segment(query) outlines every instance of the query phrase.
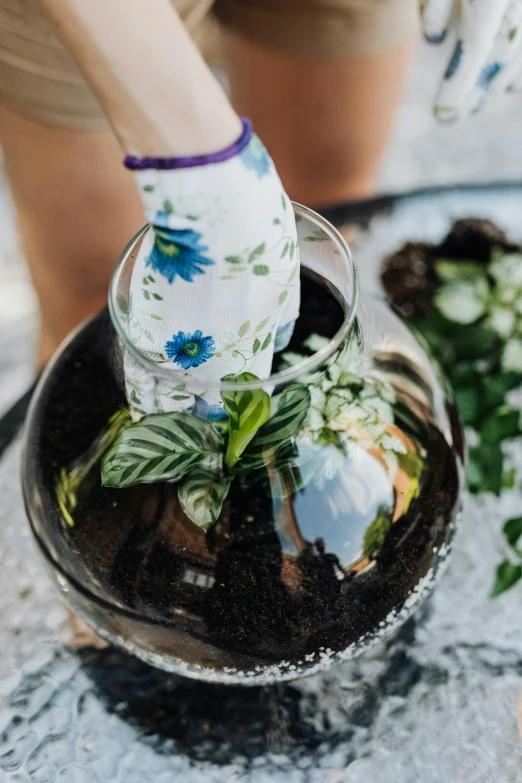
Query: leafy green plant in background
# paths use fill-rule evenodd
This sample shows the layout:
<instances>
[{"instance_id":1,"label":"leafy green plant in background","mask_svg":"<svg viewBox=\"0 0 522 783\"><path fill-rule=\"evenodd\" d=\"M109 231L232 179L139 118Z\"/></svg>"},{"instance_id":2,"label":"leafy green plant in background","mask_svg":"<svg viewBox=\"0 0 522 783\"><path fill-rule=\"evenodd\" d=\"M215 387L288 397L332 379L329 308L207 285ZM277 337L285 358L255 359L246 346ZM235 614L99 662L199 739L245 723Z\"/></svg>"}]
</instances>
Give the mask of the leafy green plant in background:
<instances>
[{"instance_id":1,"label":"leafy green plant in background","mask_svg":"<svg viewBox=\"0 0 522 783\"><path fill-rule=\"evenodd\" d=\"M469 447L469 487L472 493L491 491L498 495L511 477L505 474L502 442L521 433L519 410L508 404L508 392L519 387L522 381L522 255L493 251L490 264L440 259L434 265L441 284L434 297L432 310L426 317L412 322L425 338L449 379L467 432Z\"/></svg>"},{"instance_id":2,"label":"leafy green plant in background","mask_svg":"<svg viewBox=\"0 0 522 783\"><path fill-rule=\"evenodd\" d=\"M469 260L440 258L434 262L437 284L429 312L422 318L410 319L412 323L426 340L451 384L466 431L469 448L468 485L472 493L492 492L499 496L502 489L513 488L517 479L515 469L506 469L503 442L522 433L520 410L510 402L510 393L522 386L522 254L493 247L488 262ZM522 518L512 518L505 523L503 532L513 558L504 560L498 567L491 596L498 596L522 579L522 549L518 546L522 531ZM429 251L436 255L436 247Z\"/></svg>"},{"instance_id":3,"label":"leafy green plant in background","mask_svg":"<svg viewBox=\"0 0 522 783\"><path fill-rule=\"evenodd\" d=\"M522 534L522 517L516 517L506 521L503 528L504 536L511 551L511 555L515 558L516 562L511 559L506 559L500 563L497 569L495 582L491 594L492 597L498 596L516 584L522 577L522 549L519 545Z\"/></svg>"}]
</instances>

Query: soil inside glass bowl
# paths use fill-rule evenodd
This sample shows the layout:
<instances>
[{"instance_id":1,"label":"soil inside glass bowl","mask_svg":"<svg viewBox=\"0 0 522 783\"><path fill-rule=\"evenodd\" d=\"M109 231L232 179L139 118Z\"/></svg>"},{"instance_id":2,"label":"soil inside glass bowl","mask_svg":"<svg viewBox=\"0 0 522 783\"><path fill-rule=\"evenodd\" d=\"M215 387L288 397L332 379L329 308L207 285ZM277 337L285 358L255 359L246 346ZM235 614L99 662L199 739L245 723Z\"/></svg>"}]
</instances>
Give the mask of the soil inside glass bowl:
<instances>
[{"instance_id":1,"label":"soil inside glass bowl","mask_svg":"<svg viewBox=\"0 0 522 783\"><path fill-rule=\"evenodd\" d=\"M74 594L77 608L101 632L161 666L161 657L181 659L192 667L267 668L284 660L290 668L329 651L342 651L382 625L384 629L422 579L431 578L450 538L459 486L459 458L436 427L425 426L421 437L428 457L419 495L400 518L395 519L371 568L360 571L350 565L358 560L365 531L379 503L388 503L390 490L384 481L382 465L369 457L362 466L350 463L320 491L304 488L279 506L262 485L233 482L218 523L206 534L182 513L173 484L140 485L126 489L103 489L98 470L94 470L74 512L75 526L69 527L60 515L55 496L57 474L83 453L125 401L122 381L114 372L115 339L107 311L102 313L77 333L56 362L33 414L33 426L28 438L24 484L26 495L33 492L40 512L35 516L27 502L33 529L50 565ZM303 274L301 312L288 351L303 352L303 342L313 333L332 338L343 321L343 310L333 294L315 280ZM369 499L364 507L353 502L353 483L366 488ZM404 412L402 427L409 429L408 414ZM344 514L343 502L351 503L350 513Z\"/></svg>"}]
</instances>

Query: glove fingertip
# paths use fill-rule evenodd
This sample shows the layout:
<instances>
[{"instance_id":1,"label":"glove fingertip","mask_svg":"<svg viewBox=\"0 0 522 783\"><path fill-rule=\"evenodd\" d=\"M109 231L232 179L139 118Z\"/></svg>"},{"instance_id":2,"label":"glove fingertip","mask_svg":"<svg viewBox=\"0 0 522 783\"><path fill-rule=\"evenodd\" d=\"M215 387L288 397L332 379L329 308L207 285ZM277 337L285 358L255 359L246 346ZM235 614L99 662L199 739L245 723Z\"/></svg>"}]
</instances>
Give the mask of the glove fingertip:
<instances>
[{"instance_id":1,"label":"glove fingertip","mask_svg":"<svg viewBox=\"0 0 522 783\"><path fill-rule=\"evenodd\" d=\"M433 113L436 120L441 124L447 125L452 124L458 121L460 115L458 110L455 107L439 105L433 105Z\"/></svg>"},{"instance_id":2,"label":"glove fingertip","mask_svg":"<svg viewBox=\"0 0 522 783\"><path fill-rule=\"evenodd\" d=\"M431 31L431 32L426 29L425 28L423 32L424 38L429 44L434 44L434 45L442 43L445 39L447 34L447 28L437 31Z\"/></svg>"}]
</instances>

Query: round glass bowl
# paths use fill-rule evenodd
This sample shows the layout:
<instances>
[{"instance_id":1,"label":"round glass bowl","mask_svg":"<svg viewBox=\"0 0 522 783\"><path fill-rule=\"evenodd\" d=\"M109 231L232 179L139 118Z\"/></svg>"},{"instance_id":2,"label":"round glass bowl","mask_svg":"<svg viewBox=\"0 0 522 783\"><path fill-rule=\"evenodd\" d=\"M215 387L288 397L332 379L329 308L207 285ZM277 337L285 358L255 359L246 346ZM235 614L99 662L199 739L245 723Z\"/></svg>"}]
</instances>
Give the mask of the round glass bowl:
<instances>
[{"instance_id":1,"label":"round glass bowl","mask_svg":"<svg viewBox=\"0 0 522 783\"><path fill-rule=\"evenodd\" d=\"M464 444L455 404L437 368L405 324L380 300L358 295L356 270L347 247L339 233L317 214L295 204L301 262L302 307L288 351L275 357L272 376L265 381L245 383L241 388L268 391L272 406L264 443L281 436L271 453L257 441L261 461L243 460L244 471L216 475L207 491L217 493L225 481L228 490L216 523L205 531L186 514L192 491L182 481L141 484L121 489L101 486L100 458L120 427L127 424L124 366L129 356L160 382L173 381L173 371L136 350L129 336L129 291L133 265L146 228L130 243L115 270L109 308L78 329L60 348L40 381L27 419L23 465L23 488L28 518L51 575L69 606L100 635L157 667L192 677L226 683L268 683L309 674L355 654L399 625L431 590L447 558L459 510L463 481ZM286 431L276 416L287 405L292 426ZM225 442L226 421L213 426Z\"/></svg>"}]
</instances>

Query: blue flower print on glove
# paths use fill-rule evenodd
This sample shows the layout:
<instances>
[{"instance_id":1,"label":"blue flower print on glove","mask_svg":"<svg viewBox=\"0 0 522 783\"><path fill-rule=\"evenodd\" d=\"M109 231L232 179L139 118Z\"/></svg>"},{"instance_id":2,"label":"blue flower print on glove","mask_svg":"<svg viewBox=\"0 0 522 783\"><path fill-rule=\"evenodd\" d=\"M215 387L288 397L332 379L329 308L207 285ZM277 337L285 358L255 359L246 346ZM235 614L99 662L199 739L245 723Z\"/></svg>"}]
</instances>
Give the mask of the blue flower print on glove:
<instances>
[{"instance_id":1,"label":"blue flower print on glove","mask_svg":"<svg viewBox=\"0 0 522 783\"><path fill-rule=\"evenodd\" d=\"M247 168L254 171L260 178L269 173L271 164L269 156L266 149L259 139L256 135L252 135L248 145L240 152L238 157Z\"/></svg>"},{"instance_id":2,"label":"blue flower print on glove","mask_svg":"<svg viewBox=\"0 0 522 783\"><path fill-rule=\"evenodd\" d=\"M168 358L172 359L174 363L187 370L193 367L198 367L214 356L214 339L210 336L203 337L201 330L198 330L193 333L189 334L179 331L177 335L173 335L173 339L165 344L165 352Z\"/></svg>"},{"instance_id":3,"label":"blue flower print on glove","mask_svg":"<svg viewBox=\"0 0 522 783\"><path fill-rule=\"evenodd\" d=\"M172 284L177 275L188 282L192 282L195 275L204 274L204 267L210 266L215 263L203 254L209 249L201 243L202 236L191 229L184 229L178 230L169 228L166 224L168 216L158 212L153 222L154 236L154 244L147 260L147 266L150 266Z\"/></svg>"}]
</instances>

